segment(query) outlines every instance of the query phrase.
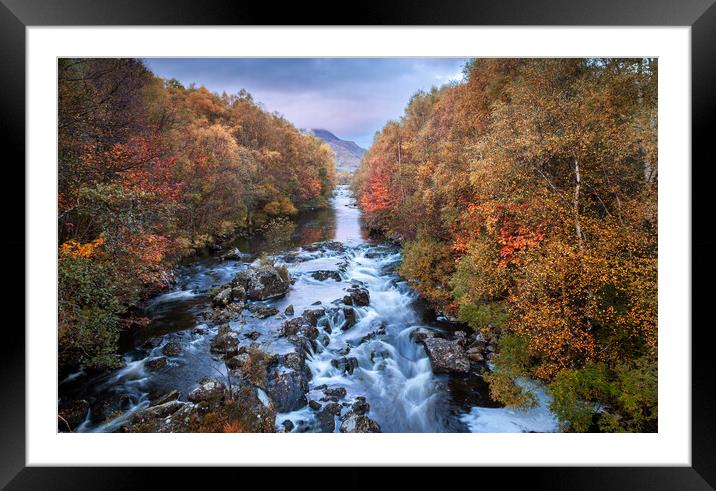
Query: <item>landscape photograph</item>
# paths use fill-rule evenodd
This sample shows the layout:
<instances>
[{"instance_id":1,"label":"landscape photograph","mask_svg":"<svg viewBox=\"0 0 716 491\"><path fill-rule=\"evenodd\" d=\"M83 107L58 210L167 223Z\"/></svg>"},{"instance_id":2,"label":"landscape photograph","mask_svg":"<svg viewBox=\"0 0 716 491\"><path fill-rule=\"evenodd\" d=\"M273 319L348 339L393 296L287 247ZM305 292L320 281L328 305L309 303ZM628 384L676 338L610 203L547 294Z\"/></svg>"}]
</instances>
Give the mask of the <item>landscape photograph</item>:
<instances>
[{"instance_id":1,"label":"landscape photograph","mask_svg":"<svg viewBox=\"0 0 716 491\"><path fill-rule=\"evenodd\" d=\"M658 120L658 59L650 58L177 58L57 58L57 131L57 431L67 433L658 433Z\"/></svg>"}]
</instances>

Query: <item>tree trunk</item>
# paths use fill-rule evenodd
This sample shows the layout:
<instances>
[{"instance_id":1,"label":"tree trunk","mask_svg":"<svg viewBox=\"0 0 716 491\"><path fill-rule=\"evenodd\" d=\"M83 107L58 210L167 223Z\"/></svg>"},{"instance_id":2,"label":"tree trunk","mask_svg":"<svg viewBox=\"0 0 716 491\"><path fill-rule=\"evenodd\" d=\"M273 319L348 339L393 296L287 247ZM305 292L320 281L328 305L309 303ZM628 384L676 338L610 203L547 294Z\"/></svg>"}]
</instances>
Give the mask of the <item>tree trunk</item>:
<instances>
[{"instance_id":1,"label":"tree trunk","mask_svg":"<svg viewBox=\"0 0 716 491\"><path fill-rule=\"evenodd\" d=\"M584 252L583 237L579 213L579 207L581 188L581 174L578 159L574 158L575 172L575 186L573 203L575 230L576 235L580 252Z\"/></svg>"}]
</instances>

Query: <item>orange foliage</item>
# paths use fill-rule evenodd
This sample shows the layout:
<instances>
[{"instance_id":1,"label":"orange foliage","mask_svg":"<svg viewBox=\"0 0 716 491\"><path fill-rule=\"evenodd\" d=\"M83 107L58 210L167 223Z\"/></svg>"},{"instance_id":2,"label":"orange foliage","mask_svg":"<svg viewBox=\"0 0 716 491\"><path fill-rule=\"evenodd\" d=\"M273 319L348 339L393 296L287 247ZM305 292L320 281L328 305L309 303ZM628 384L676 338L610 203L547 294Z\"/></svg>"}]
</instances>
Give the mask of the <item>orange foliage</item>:
<instances>
[{"instance_id":1,"label":"orange foliage","mask_svg":"<svg viewBox=\"0 0 716 491\"><path fill-rule=\"evenodd\" d=\"M74 240L67 241L60 246L61 253L77 257L88 258L94 257L98 250L105 242L104 238L100 237L90 242L82 244Z\"/></svg>"}]
</instances>

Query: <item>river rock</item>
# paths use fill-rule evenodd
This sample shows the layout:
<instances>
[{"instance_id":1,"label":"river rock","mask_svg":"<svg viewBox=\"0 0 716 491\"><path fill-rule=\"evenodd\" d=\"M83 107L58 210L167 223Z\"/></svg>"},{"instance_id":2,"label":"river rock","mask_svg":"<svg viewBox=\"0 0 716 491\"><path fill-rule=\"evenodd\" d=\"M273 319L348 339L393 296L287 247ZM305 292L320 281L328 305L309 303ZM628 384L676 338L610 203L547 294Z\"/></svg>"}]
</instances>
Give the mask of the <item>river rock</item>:
<instances>
[{"instance_id":1,"label":"river rock","mask_svg":"<svg viewBox=\"0 0 716 491\"><path fill-rule=\"evenodd\" d=\"M325 315L326 311L324 308L320 308L316 309L307 309L303 311L302 316L310 325L316 327L319 319Z\"/></svg>"},{"instance_id":2,"label":"river rock","mask_svg":"<svg viewBox=\"0 0 716 491\"><path fill-rule=\"evenodd\" d=\"M351 412L356 415L364 415L369 412L370 406L366 401L365 397L361 396L358 396L353 404L351 408Z\"/></svg>"},{"instance_id":3,"label":"river rock","mask_svg":"<svg viewBox=\"0 0 716 491\"><path fill-rule=\"evenodd\" d=\"M335 430L335 415L331 412L324 408L318 412L316 416L319 424L320 430L323 433L333 433Z\"/></svg>"},{"instance_id":4,"label":"river rock","mask_svg":"<svg viewBox=\"0 0 716 491\"><path fill-rule=\"evenodd\" d=\"M356 324L356 315L354 309L350 307L344 307L343 310L345 320L341 327L344 330L350 329L352 327Z\"/></svg>"},{"instance_id":5,"label":"river rock","mask_svg":"<svg viewBox=\"0 0 716 491\"><path fill-rule=\"evenodd\" d=\"M59 407L59 415L66 421L70 428L68 429L66 425L60 419L58 426L60 431L72 431L84 421L88 413L90 406L87 400L77 400L64 404Z\"/></svg>"},{"instance_id":6,"label":"river rock","mask_svg":"<svg viewBox=\"0 0 716 491\"><path fill-rule=\"evenodd\" d=\"M205 314L206 318L215 323L230 322L230 321L239 319L244 306L244 302L233 302L222 308L215 308L211 311Z\"/></svg>"},{"instance_id":7,"label":"river rock","mask_svg":"<svg viewBox=\"0 0 716 491\"><path fill-rule=\"evenodd\" d=\"M178 356L182 351L181 345L175 341L168 341L162 348L162 352L165 356L174 357Z\"/></svg>"},{"instance_id":8,"label":"river rock","mask_svg":"<svg viewBox=\"0 0 716 491\"><path fill-rule=\"evenodd\" d=\"M144 365L145 368L151 371L156 371L167 366L168 362L167 358L163 356L159 357L156 357L145 360Z\"/></svg>"},{"instance_id":9,"label":"river rock","mask_svg":"<svg viewBox=\"0 0 716 491\"><path fill-rule=\"evenodd\" d=\"M290 420L284 420L282 423L283 428L285 432L291 432L295 427L294 423Z\"/></svg>"},{"instance_id":10,"label":"river rock","mask_svg":"<svg viewBox=\"0 0 716 491\"><path fill-rule=\"evenodd\" d=\"M338 252L342 252L345 250L345 246L342 242L338 241L327 241L322 244L325 249Z\"/></svg>"},{"instance_id":11,"label":"river rock","mask_svg":"<svg viewBox=\"0 0 716 491\"><path fill-rule=\"evenodd\" d=\"M298 317L300 318L291 319L285 322L282 327L282 334L291 338L298 339L303 338L312 341L318 337L319 333L318 329L314 326L311 326L307 320L303 317Z\"/></svg>"},{"instance_id":12,"label":"river rock","mask_svg":"<svg viewBox=\"0 0 716 491\"><path fill-rule=\"evenodd\" d=\"M94 421L104 421L122 413L129 407L131 401L128 395L124 394L114 394L114 395L96 402L92 406L92 413Z\"/></svg>"},{"instance_id":13,"label":"river rock","mask_svg":"<svg viewBox=\"0 0 716 491\"><path fill-rule=\"evenodd\" d=\"M312 409L317 411L321 409L322 407L322 405L317 401L313 400L309 400L308 402L308 406Z\"/></svg>"},{"instance_id":14,"label":"river rock","mask_svg":"<svg viewBox=\"0 0 716 491\"><path fill-rule=\"evenodd\" d=\"M232 289L229 287L223 289L213 297L212 302L213 306L218 307L224 307L231 303L232 299Z\"/></svg>"},{"instance_id":15,"label":"river rock","mask_svg":"<svg viewBox=\"0 0 716 491\"><path fill-rule=\"evenodd\" d=\"M415 329L410 333L410 337L413 341L417 343L421 343L427 339L435 337L435 332L429 329L422 327L418 327L420 328Z\"/></svg>"},{"instance_id":16,"label":"river rock","mask_svg":"<svg viewBox=\"0 0 716 491\"><path fill-rule=\"evenodd\" d=\"M267 389L268 394L275 404L279 412L287 412L299 409L307 404L307 400L305 395L308 390L308 385L304 375L295 370L282 370L275 374L269 382Z\"/></svg>"},{"instance_id":17,"label":"river rock","mask_svg":"<svg viewBox=\"0 0 716 491\"><path fill-rule=\"evenodd\" d=\"M216 402L222 400L224 397L226 387L221 381L210 379L205 379L200 382L200 385L191 391L189 393L187 397L189 401L196 403L203 402Z\"/></svg>"},{"instance_id":18,"label":"river rock","mask_svg":"<svg viewBox=\"0 0 716 491\"><path fill-rule=\"evenodd\" d=\"M317 271L311 272L311 276L315 279L320 281L324 281L329 279L333 279L337 282L343 281L338 271L324 270Z\"/></svg>"},{"instance_id":19,"label":"river rock","mask_svg":"<svg viewBox=\"0 0 716 491\"><path fill-rule=\"evenodd\" d=\"M464 350L457 341L452 341L436 338L426 338L423 342L432 366L433 373L468 373L470 366L470 362Z\"/></svg>"},{"instance_id":20,"label":"river rock","mask_svg":"<svg viewBox=\"0 0 716 491\"><path fill-rule=\"evenodd\" d=\"M177 400L172 400L164 403L146 408L136 412L132 418L132 423L141 423L149 420L168 417L186 404Z\"/></svg>"},{"instance_id":21,"label":"river rock","mask_svg":"<svg viewBox=\"0 0 716 491\"><path fill-rule=\"evenodd\" d=\"M231 295L232 301L237 302L244 302L246 299L246 291L244 287L240 285L236 285L231 288Z\"/></svg>"},{"instance_id":22,"label":"river rock","mask_svg":"<svg viewBox=\"0 0 716 491\"><path fill-rule=\"evenodd\" d=\"M477 347L472 347L467 350L466 354L470 360L477 363L482 362L485 360L483 353L483 350Z\"/></svg>"},{"instance_id":23,"label":"river rock","mask_svg":"<svg viewBox=\"0 0 716 491\"><path fill-rule=\"evenodd\" d=\"M284 314L288 316L293 316L295 312L294 311L294 307L291 303L290 305L288 305L284 311Z\"/></svg>"},{"instance_id":24,"label":"river rock","mask_svg":"<svg viewBox=\"0 0 716 491\"><path fill-rule=\"evenodd\" d=\"M302 351L293 351L288 353L281 355L280 362L285 366L294 370L299 371L304 371L305 367L305 357Z\"/></svg>"},{"instance_id":25,"label":"river rock","mask_svg":"<svg viewBox=\"0 0 716 491\"><path fill-rule=\"evenodd\" d=\"M456 340L460 346L464 347L467 346L468 342L467 334L463 331L456 331L454 334L455 338L455 342Z\"/></svg>"},{"instance_id":26,"label":"river rock","mask_svg":"<svg viewBox=\"0 0 716 491\"><path fill-rule=\"evenodd\" d=\"M344 387L337 387L333 388L326 388L322 390L325 395L325 399L329 401L336 401L346 396L347 392Z\"/></svg>"},{"instance_id":27,"label":"river rock","mask_svg":"<svg viewBox=\"0 0 716 491\"><path fill-rule=\"evenodd\" d=\"M271 307L255 307L252 312L256 318L263 319L278 314L278 309Z\"/></svg>"},{"instance_id":28,"label":"river rock","mask_svg":"<svg viewBox=\"0 0 716 491\"><path fill-rule=\"evenodd\" d=\"M353 415L343 421L340 427L340 433L380 433L381 429L377 422L364 415Z\"/></svg>"},{"instance_id":29,"label":"river rock","mask_svg":"<svg viewBox=\"0 0 716 491\"><path fill-rule=\"evenodd\" d=\"M163 404L178 399L181 393L177 390L173 390L159 397L151 402L151 406L155 406Z\"/></svg>"},{"instance_id":30,"label":"river rock","mask_svg":"<svg viewBox=\"0 0 716 491\"><path fill-rule=\"evenodd\" d=\"M210 348L212 352L225 355L236 354L238 351L238 333L230 329L229 324L222 324L219 328L219 332L211 341Z\"/></svg>"},{"instance_id":31,"label":"river rock","mask_svg":"<svg viewBox=\"0 0 716 491\"><path fill-rule=\"evenodd\" d=\"M344 297L344 303L348 305L363 306L369 305L369 293L367 289L359 286L355 286L348 289L349 295Z\"/></svg>"},{"instance_id":32,"label":"river rock","mask_svg":"<svg viewBox=\"0 0 716 491\"><path fill-rule=\"evenodd\" d=\"M352 374L355 369L358 368L358 362L357 358L353 357L343 357L341 358L331 360L331 365L338 369L343 373Z\"/></svg>"},{"instance_id":33,"label":"river rock","mask_svg":"<svg viewBox=\"0 0 716 491\"><path fill-rule=\"evenodd\" d=\"M219 259L224 260L248 260L252 257L248 254L243 253L237 248L232 248L227 251L219 256Z\"/></svg>"},{"instance_id":34,"label":"river rock","mask_svg":"<svg viewBox=\"0 0 716 491\"><path fill-rule=\"evenodd\" d=\"M291 278L285 266L276 267L270 264L265 264L258 267L239 272L234 278L232 282L233 287L240 286L244 288L246 292L246 298L250 300L265 300L282 296L288 292L291 284Z\"/></svg>"}]
</instances>

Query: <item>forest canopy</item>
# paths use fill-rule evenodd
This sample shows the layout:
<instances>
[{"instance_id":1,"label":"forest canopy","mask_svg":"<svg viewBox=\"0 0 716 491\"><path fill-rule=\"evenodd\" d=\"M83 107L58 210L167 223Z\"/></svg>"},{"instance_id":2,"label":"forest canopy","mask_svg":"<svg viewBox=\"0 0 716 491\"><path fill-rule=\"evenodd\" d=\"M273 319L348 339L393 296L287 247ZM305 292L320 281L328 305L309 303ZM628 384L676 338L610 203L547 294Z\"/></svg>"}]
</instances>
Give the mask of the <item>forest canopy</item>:
<instances>
[{"instance_id":1,"label":"forest canopy","mask_svg":"<svg viewBox=\"0 0 716 491\"><path fill-rule=\"evenodd\" d=\"M399 121L391 121L378 133L355 178L354 187L369 227L375 232L401 240L405 251L400 273L442 314L466 323L495 342L500 350L488 375L492 398L517 407L531 404L535 398L518 381L531 376L547 383L554 397L551 407L567 431L657 431L657 61L653 59L475 59L465 67L463 82L414 94Z\"/></svg>"},{"instance_id":2,"label":"forest canopy","mask_svg":"<svg viewBox=\"0 0 716 491\"><path fill-rule=\"evenodd\" d=\"M325 143L302 133L280 115L268 112L246 92L216 95L203 87L185 87L177 81L158 78L139 59L99 59L59 59L58 66L59 99L58 118L59 199L58 204L59 288L59 345L61 366L108 368L118 366L117 343L120 329L147 320L131 315L140 300L170 283L172 268L178 260L236 232L258 233L303 210L326 207L335 183L334 155Z\"/></svg>"}]
</instances>

